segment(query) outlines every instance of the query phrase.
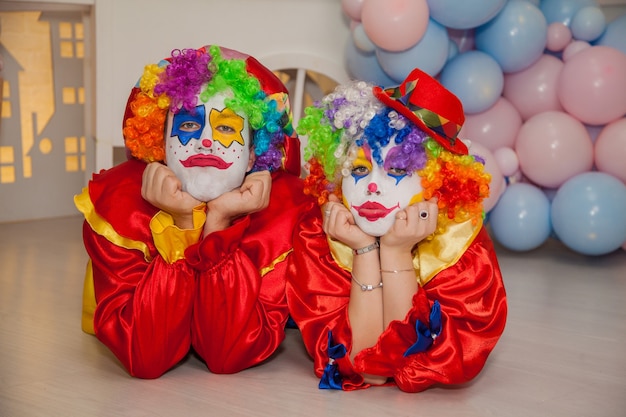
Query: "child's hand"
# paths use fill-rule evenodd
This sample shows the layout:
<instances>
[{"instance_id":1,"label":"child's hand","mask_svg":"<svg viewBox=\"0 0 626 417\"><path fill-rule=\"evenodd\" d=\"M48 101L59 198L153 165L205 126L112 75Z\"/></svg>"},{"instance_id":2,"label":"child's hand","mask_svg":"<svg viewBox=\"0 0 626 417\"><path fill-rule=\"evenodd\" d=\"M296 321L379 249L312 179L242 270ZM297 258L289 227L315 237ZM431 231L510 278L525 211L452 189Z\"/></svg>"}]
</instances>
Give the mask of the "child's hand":
<instances>
[{"instance_id":1,"label":"child's hand","mask_svg":"<svg viewBox=\"0 0 626 417\"><path fill-rule=\"evenodd\" d=\"M412 205L403 210L396 212L396 220L390 229L385 235L381 237L381 245L385 245L389 248L404 251L406 250L411 251L414 245L420 242L435 231L437 226L438 212L437 202L434 200L424 201Z\"/></svg>"}]
</instances>

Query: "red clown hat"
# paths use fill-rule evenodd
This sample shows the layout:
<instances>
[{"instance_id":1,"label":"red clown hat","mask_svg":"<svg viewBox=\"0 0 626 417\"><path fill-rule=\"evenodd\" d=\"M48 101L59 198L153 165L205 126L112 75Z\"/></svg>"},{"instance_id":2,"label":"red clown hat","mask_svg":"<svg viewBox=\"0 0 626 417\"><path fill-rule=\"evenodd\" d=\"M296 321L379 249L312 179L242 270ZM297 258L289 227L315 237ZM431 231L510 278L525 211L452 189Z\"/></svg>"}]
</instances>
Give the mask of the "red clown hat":
<instances>
[{"instance_id":1,"label":"red clown hat","mask_svg":"<svg viewBox=\"0 0 626 417\"><path fill-rule=\"evenodd\" d=\"M383 89L377 86L373 90L375 97L388 107L392 108L407 118L422 129L446 149L457 154L466 155L468 150L465 144L457 138L465 119L462 105L459 99L431 76L416 68L407 77L400 86Z\"/></svg>"}]
</instances>

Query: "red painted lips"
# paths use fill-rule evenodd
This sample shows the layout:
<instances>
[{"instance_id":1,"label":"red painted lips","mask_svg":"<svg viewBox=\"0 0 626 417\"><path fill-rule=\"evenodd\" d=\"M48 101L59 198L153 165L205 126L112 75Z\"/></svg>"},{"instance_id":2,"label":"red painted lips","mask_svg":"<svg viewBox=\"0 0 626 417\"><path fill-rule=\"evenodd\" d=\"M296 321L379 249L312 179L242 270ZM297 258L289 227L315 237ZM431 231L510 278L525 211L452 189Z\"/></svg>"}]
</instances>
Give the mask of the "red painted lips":
<instances>
[{"instance_id":1,"label":"red painted lips","mask_svg":"<svg viewBox=\"0 0 626 417\"><path fill-rule=\"evenodd\" d=\"M183 161L183 160L180 161L183 166L187 168L194 167L214 167L220 169L226 169L232 165L232 163L227 163L222 159L213 155L193 155L187 159Z\"/></svg>"},{"instance_id":2,"label":"red painted lips","mask_svg":"<svg viewBox=\"0 0 626 417\"><path fill-rule=\"evenodd\" d=\"M375 221L386 216L395 209L399 208L399 204L391 208L387 208L380 203L368 201L360 206L351 206L358 212L359 216L363 217L369 221Z\"/></svg>"}]
</instances>

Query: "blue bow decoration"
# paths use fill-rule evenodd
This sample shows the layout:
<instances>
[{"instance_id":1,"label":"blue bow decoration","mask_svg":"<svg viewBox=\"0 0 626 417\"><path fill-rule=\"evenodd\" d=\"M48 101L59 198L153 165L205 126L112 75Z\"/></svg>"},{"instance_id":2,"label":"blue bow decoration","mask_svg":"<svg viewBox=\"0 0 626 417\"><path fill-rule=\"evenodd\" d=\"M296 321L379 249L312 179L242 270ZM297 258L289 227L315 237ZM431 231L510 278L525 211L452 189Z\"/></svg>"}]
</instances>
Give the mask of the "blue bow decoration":
<instances>
[{"instance_id":1,"label":"blue bow decoration","mask_svg":"<svg viewBox=\"0 0 626 417\"><path fill-rule=\"evenodd\" d=\"M333 345L332 332L328 331L328 351L329 361L325 368L319 384L319 389L333 389L342 390L342 379L337 367L336 360L342 358L346 355L347 351L344 345L342 344Z\"/></svg>"},{"instance_id":2,"label":"blue bow decoration","mask_svg":"<svg viewBox=\"0 0 626 417\"><path fill-rule=\"evenodd\" d=\"M429 326L416 319L416 328L417 340L413 345L408 348L404 354L404 357L417 353L426 351L432 345L435 338L440 334L442 329L441 314L441 310L439 302L435 301L431 309L429 319Z\"/></svg>"}]
</instances>

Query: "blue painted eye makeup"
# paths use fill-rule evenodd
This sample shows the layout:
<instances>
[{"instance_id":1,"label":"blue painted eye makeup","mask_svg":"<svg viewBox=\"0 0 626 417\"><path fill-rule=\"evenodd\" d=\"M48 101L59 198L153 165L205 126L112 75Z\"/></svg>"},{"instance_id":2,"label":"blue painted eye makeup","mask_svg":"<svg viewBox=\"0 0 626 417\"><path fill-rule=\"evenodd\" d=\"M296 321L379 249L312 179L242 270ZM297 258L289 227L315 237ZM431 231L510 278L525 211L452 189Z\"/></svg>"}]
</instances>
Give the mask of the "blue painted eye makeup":
<instances>
[{"instance_id":1,"label":"blue painted eye makeup","mask_svg":"<svg viewBox=\"0 0 626 417\"><path fill-rule=\"evenodd\" d=\"M407 176L407 174L406 170L402 169L394 168L392 168L387 171L387 175L395 179L397 185L401 180Z\"/></svg>"},{"instance_id":2,"label":"blue painted eye makeup","mask_svg":"<svg viewBox=\"0 0 626 417\"><path fill-rule=\"evenodd\" d=\"M204 129L206 122L206 112L204 104L195 107L194 112L189 112L183 107L178 113L174 115L172 125L171 137L178 137L182 145L187 145L191 139L199 139Z\"/></svg>"}]
</instances>

